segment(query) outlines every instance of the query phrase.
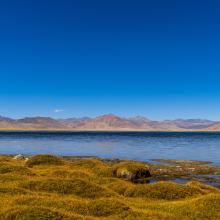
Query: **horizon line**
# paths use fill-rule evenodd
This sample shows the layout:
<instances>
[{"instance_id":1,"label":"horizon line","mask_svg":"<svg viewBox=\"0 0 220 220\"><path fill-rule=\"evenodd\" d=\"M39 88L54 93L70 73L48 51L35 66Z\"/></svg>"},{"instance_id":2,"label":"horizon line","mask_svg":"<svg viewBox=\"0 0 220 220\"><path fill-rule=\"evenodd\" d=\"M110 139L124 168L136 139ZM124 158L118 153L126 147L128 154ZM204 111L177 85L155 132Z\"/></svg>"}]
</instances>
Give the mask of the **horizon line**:
<instances>
[{"instance_id":1,"label":"horizon line","mask_svg":"<svg viewBox=\"0 0 220 220\"><path fill-rule=\"evenodd\" d=\"M129 119L137 117L141 117L146 119L150 121L167 121L184 120L204 120L216 122L219 122L220 120L215 120L201 117L201 118L181 118L181 117L170 119L169 118L163 119L152 119L144 115L135 114L130 116L122 116L117 114L111 113L105 113L107 114L102 114L94 116L78 116L62 117L58 117L38 115L28 116L18 117L14 117L2 115L0 113L0 118L6 118L14 120L18 120L28 118L50 118L55 120L59 120L74 119L72 118L79 119L85 118L94 119L99 117L108 116L113 116L118 117L124 119Z\"/></svg>"}]
</instances>

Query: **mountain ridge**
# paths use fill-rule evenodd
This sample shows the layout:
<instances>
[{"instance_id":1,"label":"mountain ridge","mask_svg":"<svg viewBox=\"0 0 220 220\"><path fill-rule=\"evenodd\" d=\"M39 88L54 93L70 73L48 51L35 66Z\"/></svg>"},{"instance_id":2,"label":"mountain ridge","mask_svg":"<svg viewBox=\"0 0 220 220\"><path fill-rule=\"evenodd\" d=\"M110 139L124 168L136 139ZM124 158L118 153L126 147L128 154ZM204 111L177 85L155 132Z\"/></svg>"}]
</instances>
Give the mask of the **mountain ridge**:
<instances>
[{"instance_id":1,"label":"mountain ridge","mask_svg":"<svg viewBox=\"0 0 220 220\"><path fill-rule=\"evenodd\" d=\"M67 130L76 131L80 130L85 131L220 131L220 122L203 119L178 119L172 120L154 121L147 118L143 116L125 117L121 117L110 113L92 118L88 117L83 117L79 118L75 117L63 119L56 119L49 117L42 117L38 116L34 117L27 117L19 119L15 119L7 117L0 116L0 129L3 130Z\"/></svg>"}]
</instances>

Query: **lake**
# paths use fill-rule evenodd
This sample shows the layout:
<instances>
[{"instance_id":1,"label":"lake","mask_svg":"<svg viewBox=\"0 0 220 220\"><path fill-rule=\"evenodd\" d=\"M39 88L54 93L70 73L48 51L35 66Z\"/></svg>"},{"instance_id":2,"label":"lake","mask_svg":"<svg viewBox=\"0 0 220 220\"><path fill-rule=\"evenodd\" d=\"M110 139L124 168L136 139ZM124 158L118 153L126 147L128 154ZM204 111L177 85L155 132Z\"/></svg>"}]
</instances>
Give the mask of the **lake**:
<instances>
[{"instance_id":1,"label":"lake","mask_svg":"<svg viewBox=\"0 0 220 220\"><path fill-rule=\"evenodd\" d=\"M0 154L23 154L27 155L40 154L54 154L64 156L95 156L103 158L108 158L129 159L143 161L148 161L152 159L185 159L210 161L220 166L220 133L215 132L211 133L197 132L0 132Z\"/></svg>"}]
</instances>

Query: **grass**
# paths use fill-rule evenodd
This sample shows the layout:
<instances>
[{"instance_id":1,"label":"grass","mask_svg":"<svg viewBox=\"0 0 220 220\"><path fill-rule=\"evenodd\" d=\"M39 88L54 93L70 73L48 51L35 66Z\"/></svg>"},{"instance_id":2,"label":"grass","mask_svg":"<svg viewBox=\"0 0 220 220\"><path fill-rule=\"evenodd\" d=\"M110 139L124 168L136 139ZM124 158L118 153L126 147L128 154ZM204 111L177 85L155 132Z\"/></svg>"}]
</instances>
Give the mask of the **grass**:
<instances>
[{"instance_id":1,"label":"grass","mask_svg":"<svg viewBox=\"0 0 220 220\"><path fill-rule=\"evenodd\" d=\"M161 181L152 184L148 184L141 182L135 183L136 180L158 177L160 174L158 170L163 169L161 174L165 174L165 169L170 176L181 165L185 174L191 166L207 166L198 162L186 161L175 161L170 165L148 165L132 161L123 161L107 162L93 158L62 158L51 155L39 155L31 157L28 161L22 160L15 160L9 156L0 156L0 220L76 220L80 219L103 220L113 220L117 219L140 220L150 219L157 220L185 220L189 219L196 220L198 219L205 220L209 219L214 220L220 219L220 190L216 188L197 182L190 182L186 184L179 184L169 181ZM209 169L214 172L218 172L218 167ZM151 171L152 177L148 176Z\"/></svg>"},{"instance_id":2,"label":"grass","mask_svg":"<svg viewBox=\"0 0 220 220\"><path fill-rule=\"evenodd\" d=\"M134 197L141 197L153 199L154 199L174 200L188 198L199 195L203 195L205 193L198 187L192 187L188 185L169 182L159 182L157 183L145 185L138 185L134 187L127 189L124 193L125 196Z\"/></svg>"},{"instance_id":3,"label":"grass","mask_svg":"<svg viewBox=\"0 0 220 220\"><path fill-rule=\"evenodd\" d=\"M60 158L53 155L37 155L32 157L27 161L26 165L29 167L32 167L38 165L61 165L63 164L63 160Z\"/></svg>"},{"instance_id":4,"label":"grass","mask_svg":"<svg viewBox=\"0 0 220 220\"><path fill-rule=\"evenodd\" d=\"M27 181L20 184L20 187L26 189L33 191L40 191L52 193L57 193L65 195L65 194L69 194L81 197L95 198L102 197L107 197L112 196L115 194L109 190L108 189L98 185L82 179L77 178L65 179L55 178L57 179L44 179Z\"/></svg>"},{"instance_id":5,"label":"grass","mask_svg":"<svg viewBox=\"0 0 220 220\"><path fill-rule=\"evenodd\" d=\"M125 162L121 162L113 166L113 173L116 177L120 178L124 178L133 182L136 182L142 180L151 176L148 166L142 163L127 161Z\"/></svg>"},{"instance_id":6,"label":"grass","mask_svg":"<svg viewBox=\"0 0 220 220\"><path fill-rule=\"evenodd\" d=\"M28 207L16 207L8 210L2 215L2 219L9 220L13 219L18 220L16 219L23 220L27 220L46 219L50 220L75 219L80 219L82 218L72 216L72 218L69 217L71 216L67 216L57 211L52 210L47 208L37 207L32 207L26 206Z\"/></svg>"}]
</instances>

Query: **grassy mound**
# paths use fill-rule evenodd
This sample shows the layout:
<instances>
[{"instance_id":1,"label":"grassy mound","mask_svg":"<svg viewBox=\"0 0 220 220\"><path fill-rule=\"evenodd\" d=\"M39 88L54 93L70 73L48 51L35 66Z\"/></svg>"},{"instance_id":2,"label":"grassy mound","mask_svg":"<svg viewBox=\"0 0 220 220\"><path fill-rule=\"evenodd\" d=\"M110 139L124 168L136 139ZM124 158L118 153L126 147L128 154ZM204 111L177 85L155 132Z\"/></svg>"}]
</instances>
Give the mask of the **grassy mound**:
<instances>
[{"instance_id":1,"label":"grassy mound","mask_svg":"<svg viewBox=\"0 0 220 220\"><path fill-rule=\"evenodd\" d=\"M18 207L11 209L2 214L1 219L4 220L78 220L83 218L76 216L66 216L57 211L54 211L47 208L37 207Z\"/></svg>"},{"instance_id":2,"label":"grassy mound","mask_svg":"<svg viewBox=\"0 0 220 220\"><path fill-rule=\"evenodd\" d=\"M146 164L135 162L122 162L118 164L116 164L113 168L113 172L116 177L121 178L125 178L125 179L133 181L133 182L138 181L138 180L147 178L151 176L149 169L149 168Z\"/></svg>"},{"instance_id":3,"label":"grassy mound","mask_svg":"<svg viewBox=\"0 0 220 220\"><path fill-rule=\"evenodd\" d=\"M79 171L74 171L76 170L70 171L65 171L62 169L57 170L53 171L51 175L52 177L63 178L73 178L88 179L90 178L90 176L87 172Z\"/></svg>"},{"instance_id":4,"label":"grassy mound","mask_svg":"<svg viewBox=\"0 0 220 220\"><path fill-rule=\"evenodd\" d=\"M31 157L26 163L26 164L28 167L32 167L38 165L61 165L63 164L63 160L61 158L51 155L38 155Z\"/></svg>"},{"instance_id":5,"label":"grassy mound","mask_svg":"<svg viewBox=\"0 0 220 220\"><path fill-rule=\"evenodd\" d=\"M142 197L156 199L172 200L179 199L187 198L195 196L204 194L204 192L198 187L191 187L187 185L173 183L171 182L158 182L158 183L146 185L138 185L131 188L125 191L124 195L130 197Z\"/></svg>"},{"instance_id":6,"label":"grassy mound","mask_svg":"<svg viewBox=\"0 0 220 220\"><path fill-rule=\"evenodd\" d=\"M87 204L86 208L84 207L79 207L78 209L78 213L83 214L100 217L101 216L108 216L120 214L124 212L126 212L131 209L126 205L119 201L115 199L97 199L97 200L90 202ZM86 209L86 213L85 211Z\"/></svg>"},{"instance_id":7,"label":"grassy mound","mask_svg":"<svg viewBox=\"0 0 220 220\"><path fill-rule=\"evenodd\" d=\"M94 172L98 175L103 176L112 176L112 168L110 167L106 164L100 160L93 158L89 159L77 159L72 161L72 165L75 169L76 167L81 170L82 169L86 170L90 172Z\"/></svg>"},{"instance_id":8,"label":"grassy mound","mask_svg":"<svg viewBox=\"0 0 220 220\"><path fill-rule=\"evenodd\" d=\"M16 201L16 205L21 205L42 206L46 206L50 208L55 208L60 209L64 208L67 211L73 211L78 214L85 216L104 217L120 214L124 213L125 215L129 211L131 212L130 208L119 200L114 198L102 198L88 201L72 199L60 199L57 197L45 199L42 197L38 197L31 196L27 197L17 197Z\"/></svg>"},{"instance_id":9,"label":"grassy mound","mask_svg":"<svg viewBox=\"0 0 220 220\"><path fill-rule=\"evenodd\" d=\"M97 159L93 158L89 159L78 159L72 160L72 163L74 167L77 167L84 168L92 170L103 169L107 168L108 166L101 161Z\"/></svg>"},{"instance_id":10,"label":"grassy mound","mask_svg":"<svg viewBox=\"0 0 220 220\"><path fill-rule=\"evenodd\" d=\"M169 219L179 219L183 220L187 219L198 220L196 219L203 220L209 220L207 219L215 220L219 220L220 212L220 194L209 194L198 198L194 198L190 200L189 199L185 200L177 201L170 203L165 203L153 204L149 206L150 209L158 212L158 211L170 214L172 217Z\"/></svg>"},{"instance_id":11,"label":"grassy mound","mask_svg":"<svg viewBox=\"0 0 220 220\"><path fill-rule=\"evenodd\" d=\"M134 186L135 185L127 181L126 182L123 180L118 180L109 184L108 185L109 188L121 195L124 195L126 191L130 190L128 189L133 189Z\"/></svg>"},{"instance_id":12,"label":"grassy mound","mask_svg":"<svg viewBox=\"0 0 220 220\"><path fill-rule=\"evenodd\" d=\"M204 194L211 193L218 193L219 191L220 190L214 187L210 186L197 182L193 181L194 182L190 182L186 184L188 186L195 189L196 191L196 189L200 189Z\"/></svg>"},{"instance_id":13,"label":"grassy mound","mask_svg":"<svg viewBox=\"0 0 220 220\"><path fill-rule=\"evenodd\" d=\"M91 159L78 159L72 160L72 164L71 162L73 168L78 168L80 170L85 170L90 173L94 173L99 176L104 177L111 177L113 174L112 167L110 167L106 164L100 160L93 158L89 158Z\"/></svg>"},{"instance_id":14,"label":"grassy mound","mask_svg":"<svg viewBox=\"0 0 220 220\"><path fill-rule=\"evenodd\" d=\"M30 175L31 173L31 171L27 168L23 166L17 165L8 164L4 163L1 163L0 166L0 174L13 173L15 173L23 175Z\"/></svg>"},{"instance_id":15,"label":"grassy mound","mask_svg":"<svg viewBox=\"0 0 220 220\"><path fill-rule=\"evenodd\" d=\"M187 209L190 210L191 213L194 219L212 219L216 220L220 218L220 195L209 194L209 195L203 197L195 200L194 201L189 203L190 204L185 204L185 208L183 205L182 209L182 213L181 214L186 216L187 214ZM181 212L180 207L178 207L178 211ZM201 211L202 210L204 211Z\"/></svg>"},{"instance_id":16,"label":"grassy mound","mask_svg":"<svg viewBox=\"0 0 220 220\"><path fill-rule=\"evenodd\" d=\"M195 220L199 219L204 220L210 219L215 220L219 219L220 215L220 190L216 188L196 182L192 182L185 184L178 184L171 182L159 182L152 184L138 184L134 183L133 179L145 179L149 167L142 163L131 162L127 161L122 162L116 161L111 163L102 161L97 159L61 158L49 155L38 155L30 158L28 162L21 160L13 160L12 157L0 157L0 220L48 220L52 219L59 220L87 219L98 220L119 220L123 219L130 220L162 220L184 220L189 219ZM171 168L167 166L163 169L173 172L173 164ZM155 168L151 166L151 171Z\"/></svg>"},{"instance_id":17,"label":"grassy mound","mask_svg":"<svg viewBox=\"0 0 220 220\"><path fill-rule=\"evenodd\" d=\"M34 191L42 191L55 193L64 194L72 194L77 196L90 198L107 197L108 197L115 194L114 193L96 184L91 183L82 179L49 179L45 180L34 180L25 182L20 185L23 188L28 189Z\"/></svg>"}]
</instances>

